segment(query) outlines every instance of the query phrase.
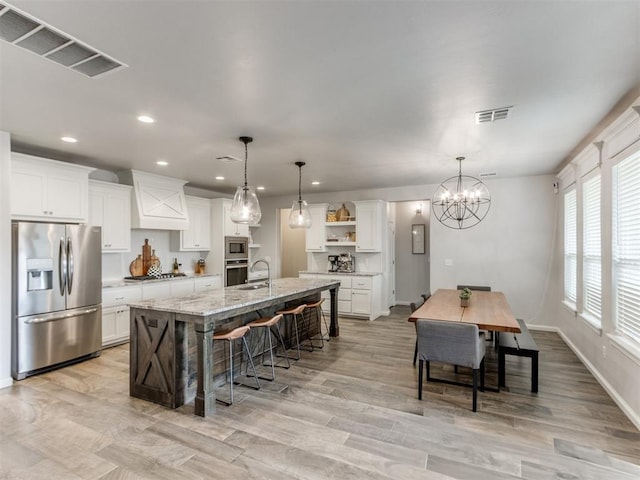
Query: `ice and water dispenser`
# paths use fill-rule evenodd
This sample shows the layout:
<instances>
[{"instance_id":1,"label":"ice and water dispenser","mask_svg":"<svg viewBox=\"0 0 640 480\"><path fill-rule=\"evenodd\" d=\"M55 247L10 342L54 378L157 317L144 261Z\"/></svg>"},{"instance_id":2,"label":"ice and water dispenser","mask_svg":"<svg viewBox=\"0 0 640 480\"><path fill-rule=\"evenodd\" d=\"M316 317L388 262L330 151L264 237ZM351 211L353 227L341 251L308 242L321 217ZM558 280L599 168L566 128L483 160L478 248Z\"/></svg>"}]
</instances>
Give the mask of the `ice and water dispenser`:
<instances>
[{"instance_id":1,"label":"ice and water dispenser","mask_svg":"<svg viewBox=\"0 0 640 480\"><path fill-rule=\"evenodd\" d=\"M44 259L26 259L27 277L27 290L32 291L49 290L53 288L53 276L54 264L52 258L48 258Z\"/></svg>"}]
</instances>

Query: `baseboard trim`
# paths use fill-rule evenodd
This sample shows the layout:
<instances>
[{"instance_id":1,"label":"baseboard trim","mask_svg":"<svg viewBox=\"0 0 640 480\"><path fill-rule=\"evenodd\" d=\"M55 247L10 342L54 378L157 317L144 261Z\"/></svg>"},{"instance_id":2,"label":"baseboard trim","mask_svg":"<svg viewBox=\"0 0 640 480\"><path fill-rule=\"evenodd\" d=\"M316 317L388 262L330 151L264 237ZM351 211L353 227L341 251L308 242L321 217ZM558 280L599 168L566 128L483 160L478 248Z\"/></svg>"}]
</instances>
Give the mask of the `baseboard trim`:
<instances>
[{"instance_id":1,"label":"baseboard trim","mask_svg":"<svg viewBox=\"0 0 640 480\"><path fill-rule=\"evenodd\" d=\"M618 406L634 425L640 430L640 415L632 409L629 405L618 393L607 380L603 377L599 371L582 353L570 339L566 336L562 330L557 327L537 325L527 325L529 329L543 331L556 332L564 342L574 353L594 377L610 396Z\"/></svg>"}]
</instances>

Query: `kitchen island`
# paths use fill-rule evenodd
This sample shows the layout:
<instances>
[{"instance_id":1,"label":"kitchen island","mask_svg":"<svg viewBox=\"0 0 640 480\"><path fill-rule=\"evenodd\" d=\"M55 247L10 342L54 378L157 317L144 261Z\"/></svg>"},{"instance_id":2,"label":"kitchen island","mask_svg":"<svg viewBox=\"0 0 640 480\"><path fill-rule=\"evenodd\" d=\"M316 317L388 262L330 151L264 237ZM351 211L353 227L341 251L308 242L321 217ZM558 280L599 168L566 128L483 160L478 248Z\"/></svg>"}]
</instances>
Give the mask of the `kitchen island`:
<instances>
[{"instance_id":1,"label":"kitchen island","mask_svg":"<svg viewBox=\"0 0 640 480\"><path fill-rule=\"evenodd\" d=\"M287 278L273 280L270 287L255 288L245 285L212 290L180 297L160 298L130 304L131 339L130 368L130 395L173 408L178 407L195 399L195 415L206 416L215 411L214 377L220 370L220 349L215 349L212 338L214 331L230 329L247 323L259 317L273 315L277 310L306 302L318 300L322 291L329 290L331 306L330 336L339 336L337 312L337 294L340 282L335 280Z\"/></svg>"}]
</instances>

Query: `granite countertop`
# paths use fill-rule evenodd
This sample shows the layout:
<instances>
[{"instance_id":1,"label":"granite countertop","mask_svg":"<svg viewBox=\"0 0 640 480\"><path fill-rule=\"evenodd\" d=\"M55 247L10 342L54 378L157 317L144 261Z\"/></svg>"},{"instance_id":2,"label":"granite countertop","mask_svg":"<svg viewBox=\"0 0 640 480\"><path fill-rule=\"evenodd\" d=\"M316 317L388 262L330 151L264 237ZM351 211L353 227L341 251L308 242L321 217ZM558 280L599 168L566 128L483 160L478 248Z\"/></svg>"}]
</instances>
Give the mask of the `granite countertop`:
<instances>
[{"instance_id":1,"label":"granite countertop","mask_svg":"<svg viewBox=\"0 0 640 480\"><path fill-rule=\"evenodd\" d=\"M318 271L299 271L299 274L307 274L330 275L337 275L358 276L374 276L381 275L382 272L340 272Z\"/></svg>"},{"instance_id":2,"label":"granite countertop","mask_svg":"<svg viewBox=\"0 0 640 480\"><path fill-rule=\"evenodd\" d=\"M122 279L106 281L102 282L102 288L120 287L124 286L141 285L145 284L162 282L179 281L183 280L217 276L220 276L220 274L206 274L187 274L186 276L182 276L170 278L153 279L145 280L128 280Z\"/></svg>"},{"instance_id":3,"label":"granite countertop","mask_svg":"<svg viewBox=\"0 0 640 480\"><path fill-rule=\"evenodd\" d=\"M202 316L218 314L288 296L314 289L335 285L339 285L339 281L312 279L286 278L272 280L272 286L248 290L242 289L247 285L241 285L211 290L178 297L152 299L129 304L130 307Z\"/></svg>"}]
</instances>

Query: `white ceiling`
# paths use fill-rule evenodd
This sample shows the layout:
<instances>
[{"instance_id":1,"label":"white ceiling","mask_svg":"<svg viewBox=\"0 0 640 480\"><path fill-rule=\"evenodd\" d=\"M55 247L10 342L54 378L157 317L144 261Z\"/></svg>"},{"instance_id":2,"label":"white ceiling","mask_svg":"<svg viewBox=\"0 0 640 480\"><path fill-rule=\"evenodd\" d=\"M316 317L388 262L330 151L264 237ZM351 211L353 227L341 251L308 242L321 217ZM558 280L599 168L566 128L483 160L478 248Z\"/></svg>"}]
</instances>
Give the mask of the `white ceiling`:
<instances>
[{"instance_id":1,"label":"white ceiling","mask_svg":"<svg viewBox=\"0 0 640 480\"><path fill-rule=\"evenodd\" d=\"M244 148L236 137L249 134L256 139L249 146L249 184L266 186L263 195L288 194L297 191L296 159L308 162L303 171L303 193L436 183L457 172L456 156L467 156L462 169L472 176L493 171L500 177L552 173L623 97L640 86L640 1L440 1L197 1L11 0L11 5L128 65L124 69L91 79L5 42L0 42L0 129L11 133L15 150L34 152L112 170L133 168L184 179L195 185L231 193L242 180L242 163L224 163L215 159L223 154L243 158ZM514 105L511 118L491 124L474 124L475 111ZM135 119L141 112L156 117L157 123L146 126ZM63 144L62 135L77 136L78 144ZM154 163L161 158L171 163L165 168ZM225 175L226 181L215 181L215 175ZM311 180L319 180L322 185L310 187Z\"/></svg>"}]
</instances>

